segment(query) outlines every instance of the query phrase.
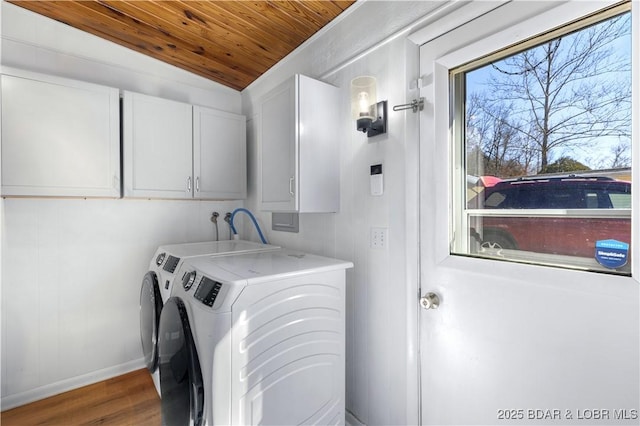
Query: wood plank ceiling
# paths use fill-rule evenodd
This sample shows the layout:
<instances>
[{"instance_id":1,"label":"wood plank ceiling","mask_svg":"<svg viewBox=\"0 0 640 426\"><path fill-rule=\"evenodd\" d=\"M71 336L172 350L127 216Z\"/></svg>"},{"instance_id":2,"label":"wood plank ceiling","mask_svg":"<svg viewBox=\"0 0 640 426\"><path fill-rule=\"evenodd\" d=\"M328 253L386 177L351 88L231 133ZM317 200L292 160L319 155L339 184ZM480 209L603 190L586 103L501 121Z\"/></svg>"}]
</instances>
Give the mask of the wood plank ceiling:
<instances>
[{"instance_id":1,"label":"wood plank ceiling","mask_svg":"<svg viewBox=\"0 0 640 426\"><path fill-rule=\"evenodd\" d=\"M354 0L300 0L282 1L278 0L194 1L148 1L144 0L128 1L85 0L79 1L28 1L9 0L11 3L150 56L237 90L243 89L350 6Z\"/></svg>"}]
</instances>

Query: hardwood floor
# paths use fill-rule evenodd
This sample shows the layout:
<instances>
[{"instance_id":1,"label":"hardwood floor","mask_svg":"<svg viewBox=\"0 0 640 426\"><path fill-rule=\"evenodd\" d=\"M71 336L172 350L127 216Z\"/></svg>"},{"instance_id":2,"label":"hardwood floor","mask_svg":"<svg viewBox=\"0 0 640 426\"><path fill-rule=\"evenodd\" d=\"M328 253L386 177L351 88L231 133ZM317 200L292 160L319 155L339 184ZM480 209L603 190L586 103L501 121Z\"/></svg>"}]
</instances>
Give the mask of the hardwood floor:
<instances>
[{"instance_id":1,"label":"hardwood floor","mask_svg":"<svg viewBox=\"0 0 640 426\"><path fill-rule=\"evenodd\" d=\"M159 426L161 422L161 410L160 399L157 394L150 376L146 369L143 369L35 402L0 413L0 422L3 426L62 425L66 426L85 425L117 425L136 426L140 425Z\"/></svg>"}]
</instances>

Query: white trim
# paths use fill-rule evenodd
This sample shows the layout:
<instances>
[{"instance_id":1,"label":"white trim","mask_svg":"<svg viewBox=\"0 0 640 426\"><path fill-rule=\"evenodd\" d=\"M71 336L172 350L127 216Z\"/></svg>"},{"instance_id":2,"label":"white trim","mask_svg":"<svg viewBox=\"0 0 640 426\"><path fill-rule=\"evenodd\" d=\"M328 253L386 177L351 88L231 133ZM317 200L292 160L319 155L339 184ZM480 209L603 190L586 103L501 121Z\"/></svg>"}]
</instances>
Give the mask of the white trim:
<instances>
[{"instance_id":1,"label":"white trim","mask_svg":"<svg viewBox=\"0 0 640 426\"><path fill-rule=\"evenodd\" d=\"M502 209L488 209L465 209L464 214L473 217L488 217L492 216L497 217L547 217L570 218L585 218L589 219L602 218L631 218L631 209L627 208L595 209Z\"/></svg>"},{"instance_id":2,"label":"white trim","mask_svg":"<svg viewBox=\"0 0 640 426\"><path fill-rule=\"evenodd\" d=\"M420 238L419 230L420 178L420 153L419 114L414 114L407 111L404 115L404 137L406 141L413 141L405 144L404 162L405 166L405 209L404 214L405 226L404 235L405 241L406 303L406 352L405 356L406 368L406 408L405 423L411 425L418 424L420 420L420 400L419 339L419 332L420 308L418 302L418 296L420 285ZM407 80L414 80L419 71L419 46L406 39L406 62L405 67ZM408 84L406 91L407 100L418 96L419 89Z\"/></svg>"},{"instance_id":3,"label":"white trim","mask_svg":"<svg viewBox=\"0 0 640 426\"><path fill-rule=\"evenodd\" d=\"M632 206L640 207L640 43L637 41L640 40L640 2L633 0L632 5L632 91L632 182L636 182L632 186ZM632 216L632 236L636 236L631 241L632 246L631 251L634 255L632 266L632 276L636 283L640 285L640 237L640 212L636 211Z\"/></svg>"},{"instance_id":4,"label":"white trim","mask_svg":"<svg viewBox=\"0 0 640 426\"><path fill-rule=\"evenodd\" d=\"M528 17L515 25L513 8L521 6L512 3L494 12L493 21L505 23L506 27L473 42L462 46L451 46L451 49L433 60L436 68L434 85L446 85L448 71L495 52L506 46L515 45L551 30L558 28L569 22L578 20L620 3L616 0L584 1L574 0L551 5L551 8L535 13L535 9L523 9L523 4L518 12ZM457 145L449 147L453 156L450 158L452 170L459 170L449 178L449 202L454 211L455 229L465 229L459 221L463 218L461 201L461 197L453 197L453 188L459 188L463 186L459 180L464 178L459 172L462 162ZM578 217L632 217L632 235L638 235L637 230L640 226L637 214L631 215L630 210L599 211L590 211L585 209L580 211L563 211L563 216ZM490 211L466 211L470 214L479 213L486 216L518 216L522 214L532 216L556 216L560 211L530 210L504 212L488 210ZM443 92L435 108L439 108L442 114L449 110L449 99ZM449 255L449 248L442 245L437 248L439 259L446 259ZM637 117L638 105L637 90L632 90L635 102L632 108L632 116ZM634 137L632 147L638 147L638 122L632 130ZM632 274L634 280L638 281L638 262L634 260ZM637 184L632 189L632 203L639 198ZM631 252L638 253L639 247L638 240L633 238ZM638 167L633 167L632 172L637 182ZM637 85L638 72L634 72L633 82ZM631 53L637 58L638 49L634 48ZM450 237L455 232L450 221ZM529 4L534 8L539 6L534 3ZM463 248L468 243L460 241ZM638 25L634 17L634 29ZM632 153L637 153L639 149L633 149ZM638 158L632 163L637 166ZM632 66L637 70L637 63ZM631 2L635 6L638 2Z\"/></svg>"},{"instance_id":5,"label":"white trim","mask_svg":"<svg viewBox=\"0 0 640 426\"><path fill-rule=\"evenodd\" d=\"M457 0L449 0L439 7L416 20L366 49L348 59L322 74L319 79L324 80L352 64L371 54L376 50L388 43L412 31L417 27L424 27L431 23L438 22L446 16L457 15L452 13L460 8L461 2ZM409 35L408 39L415 42ZM481 2L484 4L492 4L487 2Z\"/></svg>"},{"instance_id":6,"label":"white trim","mask_svg":"<svg viewBox=\"0 0 640 426\"><path fill-rule=\"evenodd\" d=\"M68 391L105 380L137 370L145 367L144 358L136 359L116 366L106 368L56 382L13 395L3 396L0 402L0 406L3 411Z\"/></svg>"},{"instance_id":7,"label":"white trim","mask_svg":"<svg viewBox=\"0 0 640 426\"><path fill-rule=\"evenodd\" d=\"M557 28L569 22L583 17L618 3L616 0L607 0L603 1L573 1L566 3L561 3L557 6L534 16L487 37L482 38L475 42L456 50L437 59L438 63L450 69L457 67L472 60L492 53L507 46L519 43L552 29ZM544 29L539 23L545 22ZM473 52L472 58L469 52ZM500 17L495 17L500 21Z\"/></svg>"},{"instance_id":8,"label":"white trim","mask_svg":"<svg viewBox=\"0 0 640 426\"><path fill-rule=\"evenodd\" d=\"M438 20L437 25L425 26L410 34L407 38L414 43L418 45L422 45L439 37L465 24L474 19L495 9L513 0L499 0L495 1L472 1L467 3L462 7L457 10L455 14L450 14ZM427 24L426 19L422 24Z\"/></svg>"},{"instance_id":9,"label":"white trim","mask_svg":"<svg viewBox=\"0 0 640 426\"><path fill-rule=\"evenodd\" d=\"M365 426L367 425L363 423L356 418L350 411L346 410L345 411L345 417L346 425L349 426Z\"/></svg>"}]
</instances>

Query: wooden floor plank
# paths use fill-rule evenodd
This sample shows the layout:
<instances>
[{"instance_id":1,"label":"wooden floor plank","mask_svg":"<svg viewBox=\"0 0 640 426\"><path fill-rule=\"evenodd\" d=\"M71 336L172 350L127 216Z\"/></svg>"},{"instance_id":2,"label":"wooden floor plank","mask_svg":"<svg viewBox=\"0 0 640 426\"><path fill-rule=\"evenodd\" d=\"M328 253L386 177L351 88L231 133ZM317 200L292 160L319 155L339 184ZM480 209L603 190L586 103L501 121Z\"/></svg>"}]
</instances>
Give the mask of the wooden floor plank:
<instances>
[{"instance_id":1,"label":"wooden floor plank","mask_svg":"<svg viewBox=\"0 0 640 426\"><path fill-rule=\"evenodd\" d=\"M161 408L160 401L150 376L146 369L142 369L101 382L57 395L0 413L0 423L4 426L34 426L38 425L57 426L93 425L134 426L140 425L159 426L161 422Z\"/></svg>"}]
</instances>

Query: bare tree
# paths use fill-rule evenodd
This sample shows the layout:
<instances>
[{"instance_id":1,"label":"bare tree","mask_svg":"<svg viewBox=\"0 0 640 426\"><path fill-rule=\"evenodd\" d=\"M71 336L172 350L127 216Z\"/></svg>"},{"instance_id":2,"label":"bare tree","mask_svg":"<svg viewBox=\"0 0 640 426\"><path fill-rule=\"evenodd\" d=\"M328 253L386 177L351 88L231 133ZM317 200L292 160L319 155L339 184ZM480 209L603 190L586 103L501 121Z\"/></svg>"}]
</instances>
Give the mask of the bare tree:
<instances>
[{"instance_id":1,"label":"bare tree","mask_svg":"<svg viewBox=\"0 0 640 426\"><path fill-rule=\"evenodd\" d=\"M631 88L630 57L628 52L617 53L617 41L626 37L626 46L630 46L630 14L626 13L577 32L553 39L542 44L492 64L493 71L488 84L490 90L484 92L485 102L493 108L503 105L510 105L508 124L523 137L524 146L535 146L539 157L540 172L545 172L554 150L562 147L564 152L591 144L598 138L617 137L630 142L631 116Z\"/></svg>"},{"instance_id":2,"label":"bare tree","mask_svg":"<svg viewBox=\"0 0 640 426\"><path fill-rule=\"evenodd\" d=\"M611 148L611 153L613 157L610 166L611 169L630 167L631 163L631 158L629 154L630 149L630 144L621 142Z\"/></svg>"},{"instance_id":3,"label":"bare tree","mask_svg":"<svg viewBox=\"0 0 640 426\"><path fill-rule=\"evenodd\" d=\"M521 135L515 129L515 125L510 122L509 112L511 108L507 105L490 105L482 98L476 95L471 95L467 103L466 117L467 167L468 173L475 173L479 175L490 175L502 177L520 176L526 173L526 167L520 162L522 154L523 142Z\"/></svg>"}]
</instances>

